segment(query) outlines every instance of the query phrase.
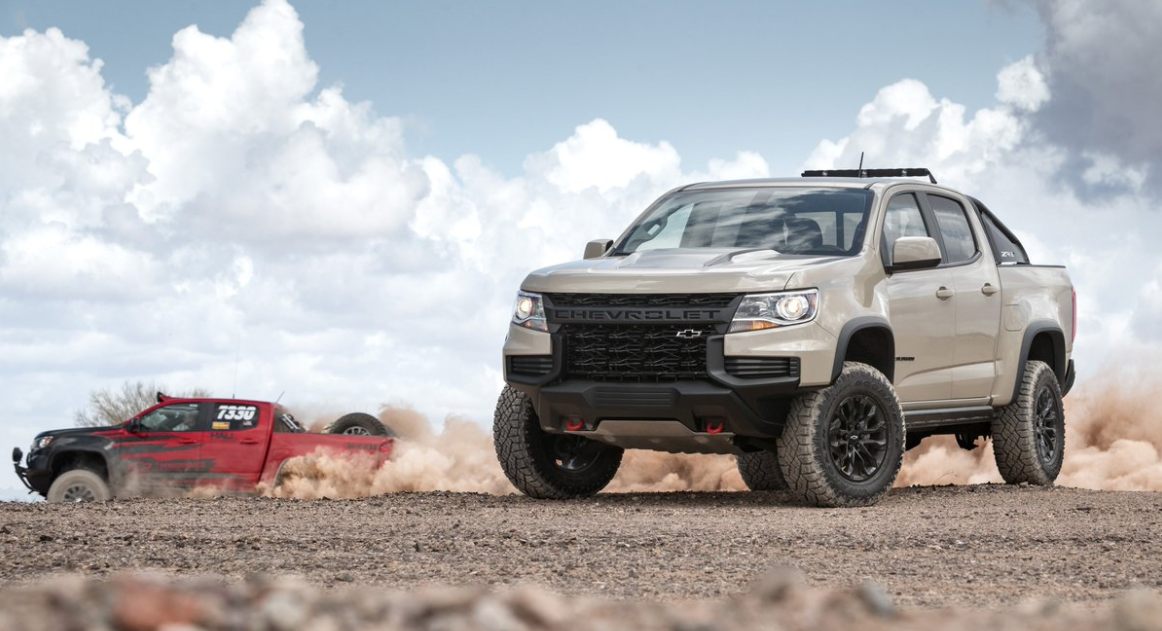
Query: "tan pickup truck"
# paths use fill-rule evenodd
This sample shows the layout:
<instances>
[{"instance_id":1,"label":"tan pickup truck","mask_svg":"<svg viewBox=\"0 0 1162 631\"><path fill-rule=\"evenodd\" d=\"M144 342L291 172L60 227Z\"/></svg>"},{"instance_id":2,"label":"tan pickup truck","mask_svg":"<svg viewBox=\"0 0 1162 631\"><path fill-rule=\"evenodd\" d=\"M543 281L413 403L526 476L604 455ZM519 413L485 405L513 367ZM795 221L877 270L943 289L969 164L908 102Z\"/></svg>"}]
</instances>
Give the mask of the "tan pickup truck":
<instances>
[{"instance_id":1,"label":"tan pickup truck","mask_svg":"<svg viewBox=\"0 0 1162 631\"><path fill-rule=\"evenodd\" d=\"M1064 267L1031 264L1019 240L978 200L937 184L925 168L806 172L799 178L692 184L670 191L650 206L619 239L589 242L583 260L534 271L521 285L504 351L505 388L495 413L494 436L499 461L516 488L533 497L562 499L596 494L615 476L625 448L736 455L743 478L753 490L789 489L800 501L821 506L858 506L876 503L895 482L905 451L927 436L951 433L966 450L991 437L1000 473L1008 483L1052 484L1062 465L1065 431L1062 399L1072 386L1076 298Z\"/></svg>"}]
</instances>

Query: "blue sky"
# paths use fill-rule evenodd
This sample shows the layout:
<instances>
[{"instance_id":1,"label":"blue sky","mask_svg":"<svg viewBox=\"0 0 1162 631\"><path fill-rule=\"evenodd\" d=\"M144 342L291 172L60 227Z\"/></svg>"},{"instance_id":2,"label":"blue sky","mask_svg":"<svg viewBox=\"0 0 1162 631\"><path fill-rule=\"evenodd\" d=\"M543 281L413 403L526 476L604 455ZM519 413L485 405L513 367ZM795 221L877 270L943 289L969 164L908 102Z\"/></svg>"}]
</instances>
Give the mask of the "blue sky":
<instances>
[{"instance_id":1,"label":"blue sky","mask_svg":"<svg viewBox=\"0 0 1162 631\"><path fill-rule=\"evenodd\" d=\"M38 431L68 425L90 391L137 379L258 399L279 397L303 415L318 418L390 404L411 406L438 423L451 414L487 425L501 382L499 356L514 293L529 270L577 258L588 239L614 236L658 194L690 181L793 175L802 167L853 166L865 150L871 166L929 166L944 182L980 197L1021 236L1036 262L1068 264L1079 295L1079 388L1096 376L1150 368L1162 344L1162 259L1151 237L1162 230L1162 127L1156 121L1162 78L1146 60L1162 59L1162 4L1151 0L1012 0L1008 2L667 3L223 2L79 2L0 0L0 401L0 445L24 447ZM0 473L0 497L18 481Z\"/></svg>"},{"instance_id":2,"label":"blue sky","mask_svg":"<svg viewBox=\"0 0 1162 631\"><path fill-rule=\"evenodd\" d=\"M325 2L305 0L293 3L305 24L306 46L320 67L319 85L342 84L348 100L370 100L380 114L405 117L410 149L449 160L466 153L476 154L505 174L516 175L526 154L554 144L580 122L602 116L628 137L652 141L669 140L692 165L746 148L763 154L776 174L793 174L820 138L844 133L854 115L852 105L867 101L880 87L904 78L920 79L935 93L976 109L991 103L997 69L1037 50L1044 32L1030 6L994 4L985 0L803 3L721 2ZM0 18L0 34L15 35L25 28L60 27L66 36L82 39L105 64L103 74L114 90L140 102L148 88L144 69L169 59L173 32L192 24L213 35L228 36L251 8L247 2L90 2L5 0Z\"/></svg>"}]
</instances>

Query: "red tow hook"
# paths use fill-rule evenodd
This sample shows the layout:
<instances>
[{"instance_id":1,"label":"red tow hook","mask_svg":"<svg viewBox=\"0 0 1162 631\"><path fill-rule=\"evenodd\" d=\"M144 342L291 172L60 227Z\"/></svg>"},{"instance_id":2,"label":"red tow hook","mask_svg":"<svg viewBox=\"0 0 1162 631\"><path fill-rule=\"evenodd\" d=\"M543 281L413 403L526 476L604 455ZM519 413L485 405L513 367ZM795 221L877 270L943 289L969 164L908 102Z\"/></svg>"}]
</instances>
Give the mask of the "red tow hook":
<instances>
[{"instance_id":1,"label":"red tow hook","mask_svg":"<svg viewBox=\"0 0 1162 631\"><path fill-rule=\"evenodd\" d=\"M718 421L710 421L706 423L705 429L706 433L712 435L720 434L724 428L724 422L720 420Z\"/></svg>"},{"instance_id":2,"label":"red tow hook","mask_svg":"<svg viewBox=\"0 0 1162 631\"><path fill-rule=\"evenodd\" d=\"M584 427L584 422L582 418L573 417L566 420L565 427L566 431L574 432L582 430Z\"/></svg>"}]
</instances>

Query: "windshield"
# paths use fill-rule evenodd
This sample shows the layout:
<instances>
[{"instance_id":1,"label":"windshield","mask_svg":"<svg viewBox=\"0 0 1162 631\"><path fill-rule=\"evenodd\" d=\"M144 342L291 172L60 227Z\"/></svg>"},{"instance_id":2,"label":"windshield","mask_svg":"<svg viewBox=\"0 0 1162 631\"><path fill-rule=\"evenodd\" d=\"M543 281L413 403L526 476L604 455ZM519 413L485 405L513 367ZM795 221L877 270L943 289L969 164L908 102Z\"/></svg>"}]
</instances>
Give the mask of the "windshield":
<instances>
[{"instance_id":1,"label":"windshield","mask_svg":"<svg viewBox=\"0 0 1162 631\"><path fill-rule=\"evenodd\" d=\"M678 248L743 248L770 249L785 254L851 256L857 254L862 246L873 193L863 189L769 187L765 188L704 190L678 193L666 199L634 226L614 251L614 256L649 250Z\"/></svg>"}]
</instances>

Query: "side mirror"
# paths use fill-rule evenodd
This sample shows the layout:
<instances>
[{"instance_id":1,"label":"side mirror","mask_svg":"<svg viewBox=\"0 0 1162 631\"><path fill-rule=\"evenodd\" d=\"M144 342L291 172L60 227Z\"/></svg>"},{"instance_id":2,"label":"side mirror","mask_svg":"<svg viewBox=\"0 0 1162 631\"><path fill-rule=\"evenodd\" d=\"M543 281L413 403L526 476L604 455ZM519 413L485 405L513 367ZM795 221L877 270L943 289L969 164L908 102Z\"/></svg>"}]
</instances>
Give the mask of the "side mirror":
<instances>
[{"instance_id":1,"label":"side mirror","mask_svg":"<svg viewBox=\"0 0 1162 631\"><path fill-rule=\"evenodd\" d=\"M892 246L892 264L887 267L887 272L935 267L940 264L942 258L938 243L932 237L902 237L895 240Z\"/></svg>"},{"instance_id":2,"label":"side mirror","mask_svg":"<svg viewBox=\"0 0 1162 631\"><path fill-rule=\"evenodd\" d=\"M127 423L126 428L127 433L135 434L140 433L141 429L138 419L133 419Z\"/></svg>"},{"instance_id":3,"label":"side mirror","mask_svg":"<svg viewBox=\"0 0 1162 631\"><path fill-rule=\"evenodd\" d=\"M586 244L584 252L584 259L592 259L599 258L609 251L612 247L614 241L607 239L599 239L590 241Z\"/></svg>"},{"instance_id":4,"label":"side mirror","mask_svg":"<svg viewBox=\"0 0 1162 631\"><path fill-rule=\"evenodd\" d=\"M23 452L19 447L15 447L12 452L12 457L14 464L19 465L23 457Z\"/></svg>"}]
</instances>

